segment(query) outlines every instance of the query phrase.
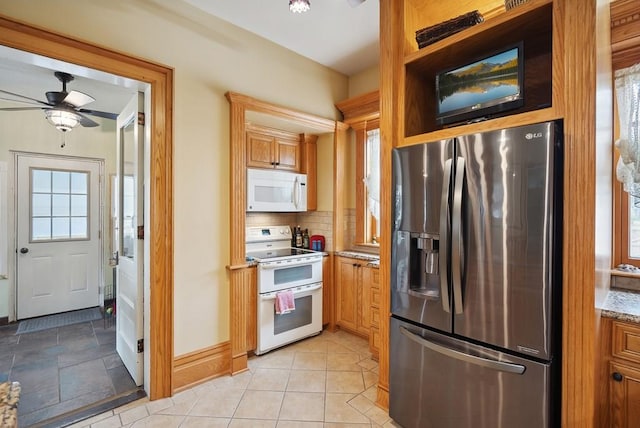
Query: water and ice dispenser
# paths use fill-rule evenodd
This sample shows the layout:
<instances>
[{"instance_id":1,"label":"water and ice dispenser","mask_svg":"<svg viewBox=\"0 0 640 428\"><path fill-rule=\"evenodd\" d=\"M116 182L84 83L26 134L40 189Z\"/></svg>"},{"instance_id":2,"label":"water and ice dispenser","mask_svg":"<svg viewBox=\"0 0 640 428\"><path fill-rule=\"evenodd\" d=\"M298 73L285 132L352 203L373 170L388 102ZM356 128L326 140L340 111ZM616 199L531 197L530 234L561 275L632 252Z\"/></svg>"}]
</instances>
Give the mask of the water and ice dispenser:
<instances>
[{"instance_id":1,"label":"water and ice dispenser","mask_svg":"<svg viewBox=\"0 0 640 428\"><path fill-rule=\"evenodd\" d=\"M416 297L436 299L440 299L439 244L439 236L432 234L398 231L395 238L395 246L398 253L396 270L397 280L396 284L405 292Z\"/></svg>"}]
</instances>

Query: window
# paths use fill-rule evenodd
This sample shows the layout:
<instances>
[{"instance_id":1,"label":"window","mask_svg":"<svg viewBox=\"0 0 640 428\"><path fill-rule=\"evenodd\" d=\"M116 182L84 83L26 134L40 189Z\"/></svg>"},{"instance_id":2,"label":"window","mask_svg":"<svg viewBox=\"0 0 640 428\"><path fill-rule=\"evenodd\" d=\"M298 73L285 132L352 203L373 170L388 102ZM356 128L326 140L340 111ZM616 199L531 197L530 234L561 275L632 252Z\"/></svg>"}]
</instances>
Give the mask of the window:
<instances>
[{"instance_id":1,"label":"window","mask_svg":"<svg viewBox=\"0 0 640 428\"><path fill-rule=\"evenodd\" d=\"M614 265L625 264L640 266L640 186L635 178L640 171L640 159L636 159L640 153L640 63L636 65L616 71L616 102L615 107L618 138L616 142L617 151L615 168L617 181L614 187L614 218L615 224Z\"/></svg>"},{"instance_id":2,"label":"window","mask_svg":"<svg viewBox=\"0 0 640 428\"><path fill-rule=\"evenodd\" d=\"M30 173L31 189L31 221L30 242L39 242L59 240L84 240L89 239L88 225L89 177L88 172L65 171L32 168Z\"/></svg>"},{"instance_id":3,"label":"window","mask_svg":"<svg viewBox=\"0 0 640 428\"><path fill-rule=\"evenodd\" d=\"M380 203L379 199L380 177L380 143L379 120L364 122L362 129L356 130L356 168L356 244L376 245L379 243L380 229Z\"/></svg>"},{"instance_id":4,"label":"window","mask_svg":"<svg viewBox=\"0 0 640 428\"><path fill-rule=\"evenodd\" d=\"M356 192L355 245L378 245L381 232L379 217L380 155L379 110L379 91L374 91L341 102L336 105L343 114L345 123L349 124L354 131L356 148L355 183Z\"/></svg>"}]
</instances>

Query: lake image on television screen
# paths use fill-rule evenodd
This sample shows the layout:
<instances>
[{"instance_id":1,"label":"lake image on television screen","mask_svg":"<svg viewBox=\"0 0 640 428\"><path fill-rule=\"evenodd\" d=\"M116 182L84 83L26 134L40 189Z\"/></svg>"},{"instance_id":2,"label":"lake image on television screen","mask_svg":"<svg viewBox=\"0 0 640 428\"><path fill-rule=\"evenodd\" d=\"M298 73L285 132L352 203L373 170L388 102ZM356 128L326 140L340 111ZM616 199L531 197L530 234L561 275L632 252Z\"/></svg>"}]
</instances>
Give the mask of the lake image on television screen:
<instances>
[{"instance_id":1,"label":"lake image on television screen","mask_svg":"<svg viewBox=\"0 0 640 428\"><path fill-rule=\"evenodd\" d=\"M520 92L518 81L518 50L515 48L508 51L440 75L438 79L439 99L439 113L449 112L479 104L483 104L493 100L516 95Z\"/></svg>"}]
</instances>

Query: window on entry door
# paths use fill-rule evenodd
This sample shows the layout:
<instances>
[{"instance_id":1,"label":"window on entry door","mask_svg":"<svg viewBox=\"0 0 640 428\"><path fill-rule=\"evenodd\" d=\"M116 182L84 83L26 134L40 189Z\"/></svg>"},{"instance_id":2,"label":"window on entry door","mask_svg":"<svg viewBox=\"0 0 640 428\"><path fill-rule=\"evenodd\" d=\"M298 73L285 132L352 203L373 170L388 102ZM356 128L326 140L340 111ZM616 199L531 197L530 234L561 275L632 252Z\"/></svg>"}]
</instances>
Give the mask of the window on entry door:
<instances>
[{"instance_id":1,"label":"window on entry door","mask_svg":"<svg viewBox=\"0 0 640 428\"><path fill-rule=\"evenodd\" d=\"M84 240L89 239L88 225L89 173L82 171L68 171L32 168L30 176L31 186L30 203L31 201L30 217L31 231L30 242L40 242L62 240Z\"/></svg>"}]
</instances>

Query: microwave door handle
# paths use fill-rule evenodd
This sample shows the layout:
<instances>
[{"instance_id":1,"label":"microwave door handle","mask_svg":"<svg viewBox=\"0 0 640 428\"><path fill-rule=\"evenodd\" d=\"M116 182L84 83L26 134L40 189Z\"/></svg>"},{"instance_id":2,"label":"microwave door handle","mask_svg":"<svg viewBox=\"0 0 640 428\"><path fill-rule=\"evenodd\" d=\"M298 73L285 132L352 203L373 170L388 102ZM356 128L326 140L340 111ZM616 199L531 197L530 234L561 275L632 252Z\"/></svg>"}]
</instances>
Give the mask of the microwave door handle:
<instances>
[{"instance_id":1,"label":"microwave door handle","mask_svg":"<svg viewBox=\"0 0 640 428\"><path fill-rule=\"evenodd\" d=\"M453 202L452 225L452 231L451 235L452 243L451 247L452 269L452 279L454 294L454 298L455 314L463 314L462 278L463 276L463 253L464 251L462 239L462 203L465 169L465 159L462 157L458 157L456 165L454 189Z\"/></svg>"},{"instance_id":2,"label":"microwave door handle","mask_svg":"<svg viewBox=\"0 0 640 428\"><path fill-rule=\"evenodd\" d=\"M297 208L299 204L299 191L298 187L299 185L298 181L298 177L295 177L294 179L292 197L293 197L292 204L293 202L295 208Z\"/></svg>"},{"instance_id":3,"label":"microwave door handle","mask_svg":"<svg viewBox=\"0 0 640 428\"><path fill-rule=\"evenodd\" d=\"M445 312L450 313L450 302L447 270L448 246L448 236L450 227L449 222L449 198L451 179L452 159L445 160L440 215L440 239L439 264L440 282L443 308Z\"/></svg>"}]
</instances>

